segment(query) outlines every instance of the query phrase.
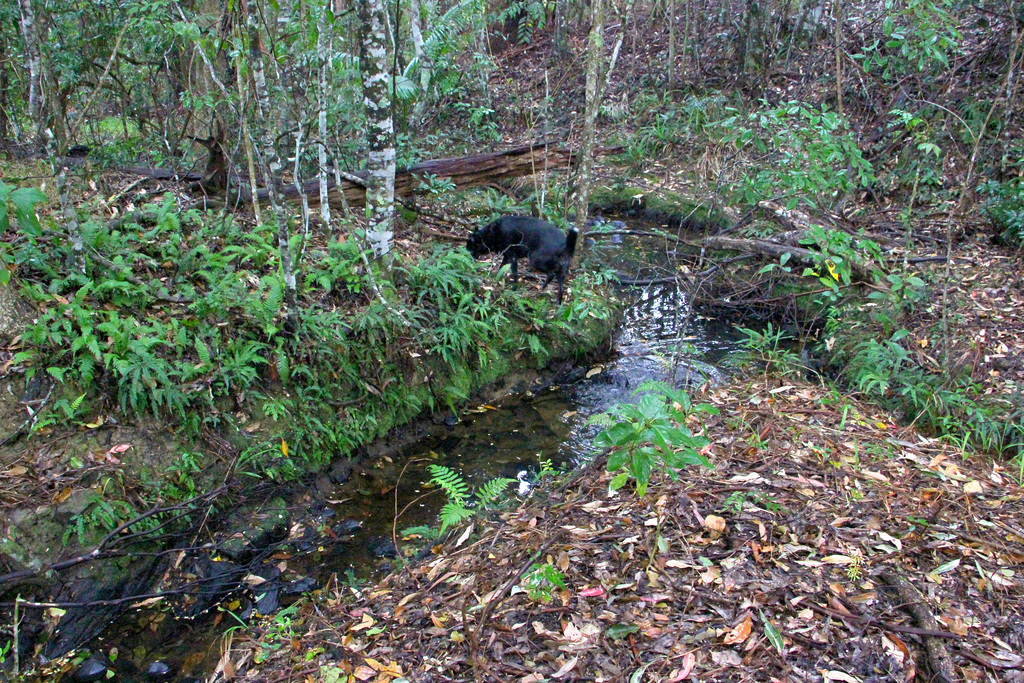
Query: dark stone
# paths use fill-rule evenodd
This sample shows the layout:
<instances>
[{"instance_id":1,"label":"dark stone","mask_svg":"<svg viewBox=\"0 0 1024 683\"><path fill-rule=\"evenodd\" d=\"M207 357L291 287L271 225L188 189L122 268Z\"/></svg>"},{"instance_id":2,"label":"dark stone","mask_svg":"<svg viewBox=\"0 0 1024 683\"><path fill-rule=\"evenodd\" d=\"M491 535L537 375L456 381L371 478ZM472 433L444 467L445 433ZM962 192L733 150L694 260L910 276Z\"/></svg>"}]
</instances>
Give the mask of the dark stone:
<instances>
[{"instance_id":1,"label":"dark stone","mask_svg":"<svg viewBox=\"0 0 1024 683\"><path fill-rule=\"evenodd\" d=\"M253 602L247 599L242 601L241 609L236 614L237 617L244 622L246 622L253 616L254 608Z\"/></svg>"},{"instance_id":2,"label":"dark stone","mask_svg":"<svg viewBox=\"0 0 1024 683\"><path fill-rule=\"evenodd\" d=\"M322 522L328 519L335 517L337 513L333 508L326 506L316 511L313 515L313 517L317 522Z\"/></svg>"},{"instance_id":3,"label":"dark stone","mask_svg":"<svg viewBox=\"0 0 1024 683\"><path fill-rule=\"evenodd\" d=\"M453 427L459 424L460 420L458 416L454 414L450 414L444 418L444 425L448 427Z\"/></svg>"},{"instance_id":4,"label":"dark stone","mask_svg":"<svg viewBox=\"0 0 1024 683\"><path fill-rule=\"evenodd\" d=\"M174 673L172 667L165 663L160 661L154 661L145 669L145 675L148 680L159 681L170 679Z\"/></svg>"},{"instance_id":5,"label":"dark stone","mask_svg":"<svg viewBox=\"0 0 1024 683\"><path fill-rule=\"evenodd\" d=\"M258 613L262 615L268 615L277 611L280 606L280 585L276 582L268 582L257 587L254 591L256 595L255 608ZM259 589L263 589L262 593Z\"/></svg>"},{"instance_id":6,"label":"dark stone","mask_svg":"<svg viewBox=\"0 0 1024 683\"><path fill-rule=\"evenodd\" d=\"M347 482L350 478L355 468L355 464L353 460L345 458L339 458L332 461L328 472L328 476L333 483L339 485Z\"/></svg>"},{"instance_id":7,"label":"dark stone","mask_svg":"<svg viewBox=\"0 0 1024 683\"><path fill-rule=\"evenodd\" d=\"M273 498L263 505L244 508L234 513L228 523L228 538L220 544L219 549L223 555L235 562L245 563L251 560L258 551L265 549L271 545L287 538L290 521L290 515L284 500L280 498Z\"/></svg>"},{"instance_id":8,"label":"dark stone","mask_svg":"<svg viewBox=\"0 0 1024 683\"><path fill-rule=\"evenodd\" d=\"M183 573L193 575L200 588L195 595L195 602L189 606L185 613L186 617L193 618L206 612L219 602L226 596L239 588L241 579L246 572L245 567L229 561L215 561L205 554L201 554L190 559L190 566L182 566Z\"/></svg>"},{"instance_id":9,"label":"dark stone","mask_svg":"<svg viewBox=\"0 0 1024 683\"><path fill-rule=\"evenodd\" d=\"M355 519L347 518L342 520L337 524L331 527L332 531L339 536L344 536L351 535L361 528L362 522Z\"/></svg>"},{"instance_id":10,"label":"dark stone","mask_svg":"<svg viewBox=\"0 0 1024 683\"><path fill-rule=\"evenodd\" d=\"M252 573L266 580L261 584L254 586L252 590L255 601L255 608L261 615L268 615L278 610L280 606L280 596L281 586L279 578L282 572L276 565L266 564L258 567Z\"/></svg>"},{"instance_id":11,"label":"dark stone","mask_svg":"<svg viewBox=\"0 0 1024 683\"><path fill-rule=\"evenodd\" d=\"M89 603L112 601L148 592L156 575L165 564L146 557L137 561L109 561L102 564L102 572L84 575L79 579L64 585L53 598L58 601ZM86 607L72 607L67 610L43 648L42 656L49 660L58 658L92 640L124 609L123 603L111 604L93 604Z\"/></svg>"},{"instance_id":12,"label":"dark stone","mask_svg":"<svg viewBox=\"0 0 1024 683\"><path fill-rule=\"evenodd\" d=\"M328 474L319 474L315 480L314 485L318 493L324 496L330 495L334 490L335 486Z\"/></svg>"},{"instance_id":13,"label":"dark stone","mask_svg":"<svg viewBox=\"0 0 1024 683\"><path fill-rule=\"evenodd\" d=\"M290 582L284 585L282 590L285 595L300 595L314 589L316 587L317 583L315 579L311 577L304 577Z\"/></svg>"},{"instance_id":14,"label":"dark stone","mask_svg":"<svg viewBox=\"0 0 1024 683\"><path fill-rule=\"evenodd\" d=\"M367 551L371 556L377 558L394 557L398 554L395 546L391 539L381 536L368 539L367 546Z\"/></svg>"},{"instance_id":15,"label":"dark stone","mask_svg":"<svg viewBox=\"0 0 1024 683\"><path fill-rule=\"evenodd\" d=\"M19 398L19 402L28 403L43 398L47 393L49 386L43 382L44 373L37 373L32 376L27 383L24 391Z\"/></svg>"},{"instance_id":16,"label":"dark stone","mask_svg":"<svg viewBox=\"0 0 1024 683\"><path fill-rule=\"evenodd\" d=\"M302 536L291 541L291 545L299 552L304 553L311 551L322 540L313 526L306 526L303 530Z\"/></svg>"},{"instance_id":17,"label":"dark stone","mask_svg":"<svg viewBox=\"0 0 1024 683\"><path fill-rule=\"evenodd\" d=\"M108 664L102 659L95 655L85 661L75 672L71 678L78 683L90 683L104 679L108 669Z\"/></svg>"}]
</instances>

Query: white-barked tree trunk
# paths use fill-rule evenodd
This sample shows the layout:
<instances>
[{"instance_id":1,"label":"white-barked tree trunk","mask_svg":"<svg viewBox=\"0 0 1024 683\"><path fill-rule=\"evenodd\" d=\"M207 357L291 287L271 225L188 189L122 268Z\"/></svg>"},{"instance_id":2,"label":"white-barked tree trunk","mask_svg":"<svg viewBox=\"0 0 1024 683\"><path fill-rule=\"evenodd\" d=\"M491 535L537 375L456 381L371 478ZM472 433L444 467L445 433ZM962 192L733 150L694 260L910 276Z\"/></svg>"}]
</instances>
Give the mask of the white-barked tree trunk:
<instances>
[{"instance_id":1,"label":"white-barked tree trunk","mask_svg":"<svg viewBox=\"0 0 1024 683\"><path fill-rule=\"evenodd\" d=\"M376 258L390 254L394 233L394 183L396 167L395 135L393 122L386 34L387 16L383 0L359 0L361 27L360 65L367 122L368 157L367 162L366 213L368 220L367 241Z\"/></svg>"}]
</instances>

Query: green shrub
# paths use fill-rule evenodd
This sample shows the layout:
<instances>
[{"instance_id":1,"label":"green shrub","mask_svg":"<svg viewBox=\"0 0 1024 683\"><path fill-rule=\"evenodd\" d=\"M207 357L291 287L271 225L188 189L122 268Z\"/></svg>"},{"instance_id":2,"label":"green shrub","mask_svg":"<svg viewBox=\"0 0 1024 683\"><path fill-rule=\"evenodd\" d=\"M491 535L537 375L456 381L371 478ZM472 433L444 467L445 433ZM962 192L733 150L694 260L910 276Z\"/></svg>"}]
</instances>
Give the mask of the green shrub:
<instances>
[{"instance_id":1,"label":"green shrub","mask_svg":"<svg viewBox=\"0 0 1024 683\"><path fill-rule=\"evenodd\" d=\"M986 213L998 230L1001 240L1008 244L1024 244L1024 181L1017 179L1003 183L999 183L995 181L989 181L979 186L979 192L987 198L983 206Z\"/></svg>"},{"instance_id":2,"label":"green shrub","mask_svg":"<svg viewBox=\"0 0 1024 683\"><path fill-rule=\"evenodd\" d=\"M845 118L834 112L798 101L792 101L777 107L767 107L745 115L732 108L733 115L718 121L717 126L723 141L755 156L751 170L731 184L735 201L749 206L768 199L777 199L791 209L802 203L814 207L829 208L842 197L859 187L868 185L874 181L872 165L862 154Z\"/></svg>"},{"instance_id":3,"label":"green shrub","mask_svg":"<svg viewBox=\"0 0 1024 683\"><path fill-rule=\"evenodd\" d=\"M652 473L657 469L663 470L674 480L678 478L677 470L689 465L712 466L700 451L710 443L706 438L694 435L686 425L687 418L694 413L717 414L717 409L707 404L693 405L687 393L659 382L643 382L634 394L644 393L636 404L620 404L603 413L591 417L587 424L599 424L605 427L594 439L595 446L609 449L607 471L617 473L612 480L611 489L618 490L631 478L635 480L637 495L642 497L645 493Z\"/></svg>"}]
</instances>

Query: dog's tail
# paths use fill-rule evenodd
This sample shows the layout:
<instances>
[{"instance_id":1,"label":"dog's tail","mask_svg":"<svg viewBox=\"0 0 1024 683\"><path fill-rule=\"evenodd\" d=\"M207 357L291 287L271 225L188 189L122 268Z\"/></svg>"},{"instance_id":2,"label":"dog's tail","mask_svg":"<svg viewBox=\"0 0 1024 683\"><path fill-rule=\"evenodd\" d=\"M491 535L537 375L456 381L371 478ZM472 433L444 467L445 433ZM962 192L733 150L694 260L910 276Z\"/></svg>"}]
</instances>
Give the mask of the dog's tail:
<instances>
[{"instance_id":1,"label":"dog's tail","mask_svg":"<svg viewBox=\"0 0 1024 683\"><path fill-rule=\"evenodd\" d=\"M566 251L570 258L574 255L575 250L579 233L578 229L575 227L571 227L566 235Z\"/></svg>"}]
</instances>

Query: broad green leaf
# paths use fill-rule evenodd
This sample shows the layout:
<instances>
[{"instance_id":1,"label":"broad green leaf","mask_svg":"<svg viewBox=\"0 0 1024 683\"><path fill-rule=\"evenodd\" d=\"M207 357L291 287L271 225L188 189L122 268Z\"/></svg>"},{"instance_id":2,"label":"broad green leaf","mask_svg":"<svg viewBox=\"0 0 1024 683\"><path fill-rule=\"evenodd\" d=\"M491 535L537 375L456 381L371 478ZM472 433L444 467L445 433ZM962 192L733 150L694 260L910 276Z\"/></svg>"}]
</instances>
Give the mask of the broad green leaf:
<instances>
[{"instance_id":1,"label":"broad green leaf","mask_svg":"<svg viewBox=\"0 0 1024 683\"><path fill-rule=\"evenodd\" d=\"M763 613L759 610L760 617L763 623L763 628L766 636L779 653L783 655L784 647L784 640L782 635L778 629L767 619Z\"/></svg>"},{"instance_id":2,"label":"broad green leaf","mask_svg":"<svg viewBox=\"0 0 1024 683\"><path fill-rule=\"evenodd\" d=\"M640 628L634 624L614 624L605 629L605 635L613 639L620 639L630 634L639 632Z\"/></svg>"},{"instance_id":3,"label":"broad green leaf","mask_svg":"<svg viewBox=\"0 0 1024 683\"><path fill-rule=\"evenodd\" d=\"M41 228L34 207L41 202L45 202L47 198L45 194L37 188L18 188L11 192L10 198L15 207L18 226L26 233L35 236L41 234Z\"/></svg>"},{"instance_id":4,"label":"broad green leaf","mask_svg":"<svg viewBox=\"0 0 1024 683\"><path fill-rule=\"evenodd\" d=\"M625 449L612 452L609 456L607 466L607 472L614 472L622 468L629 454Z\"/></svg>"}]
</instances>

